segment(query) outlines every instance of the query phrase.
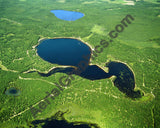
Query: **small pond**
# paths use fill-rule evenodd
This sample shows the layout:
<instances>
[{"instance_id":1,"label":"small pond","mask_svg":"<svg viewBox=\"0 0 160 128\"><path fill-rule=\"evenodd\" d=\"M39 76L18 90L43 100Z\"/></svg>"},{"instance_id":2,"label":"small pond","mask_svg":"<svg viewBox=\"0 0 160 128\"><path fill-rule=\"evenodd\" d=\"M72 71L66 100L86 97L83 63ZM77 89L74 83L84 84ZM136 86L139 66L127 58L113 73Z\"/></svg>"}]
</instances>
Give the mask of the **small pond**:
<instances>
[{"instance_id":1,"label":"small pond","mask_svg":"<svg viewBox=\"0 0 160 128\"><path fill-rule=\"evenodd\" d=\"M62 20L70 21L74 21L79 19L83 17L85 15L83 13L79 12L72 11L60 10L51 10L50 12L52 13L58 18Z\"/></svg>"},{"instance_id":2,"label":"small pond","mask_svg":"<svg viewBox=\"0 0 160 128\"><path fill-rule=\"evenodd\" d=\"M7 95L14 96L19 96L20 94L20 90L17 89L13 87L10 88L5 91L6 96Z\"/></svg>"}]
</instances>

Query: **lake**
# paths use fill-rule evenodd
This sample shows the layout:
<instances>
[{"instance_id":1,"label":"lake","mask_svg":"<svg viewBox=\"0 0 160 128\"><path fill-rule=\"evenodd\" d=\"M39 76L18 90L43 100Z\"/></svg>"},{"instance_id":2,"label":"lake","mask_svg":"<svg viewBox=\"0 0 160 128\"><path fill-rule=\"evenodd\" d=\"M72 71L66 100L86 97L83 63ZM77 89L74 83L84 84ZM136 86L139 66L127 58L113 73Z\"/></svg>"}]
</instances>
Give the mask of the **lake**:
<instances>
[{"instance_id":1,"label":"lake","mask_svg":"<svg viewBox=\"0 0 160 128\"><path fill-rule=\"evenodd\" d=\"M128 96L132 98L138 98L142 96L143 94L138 90L139 91L134 91L135 85L135 80L134 75L131 69L125 64L120 62L112 61L106 63L106 66L109 70L109 72L104 71L103 69L96 65L89 65L92 51L90 47L84 43L79 40L75 39L67 38L60 38L56 39L47 39L41 40L39 45L37 47L36 46L38 55L44 60L54 64L65 65L72 66L64 68L62 67L55 68L48 72L49 73L44 73L38 72L41 76L46 77L58 72L69 74L75 74L80 76L86 79L92 80L96 80L109 78L113 76L117 76L116 77L113 82L115 86L116 87L122 92L126 94ZM32 71L28 73L31 73L35 71ZM85 63L80 63L83 62Z\"/></svg>"},{"instance_id":2,"label":"lake","mask_svg":"<svg viewBox=\"0 0 160 128\"><path fill-rule=\"evenodd\" d=\"M83 13L79 12L72 11L60 10L51 10L50 12L52 13L58 18L62 20L70 21L74 21L79 19L83 17L85 15Z\"/></svg>"},{"instance_id":3,"label":"lake","mask_svg":"<svg viewBox=\"0 0 160 128\"><path fill-rule=\"evenodd\" d=\"M64 114L68 112L65 112L59 111L52 116L52 117L45 119L39 120L35 120L27 124L31 127L35 126L33 127L37 128L35 127L39 127L41 126L43 128L99 128L99 126L98 125L94 123L80 122L69 122L65 119Z\"/></svg>"},{"instance_id":4,"label":"lake","mask_svg":"<svg viewBox=\"0 0 160 128\"><path fill-rule=\"evenodd\" d=\"M37 52L40 57L46 61L47 61L54 64L65 65L74 66L78 67L79 63L83 61L88 65L90 60L91 52L91 48L87 45L81 41L76 39L66 38L58 38L56 39L45 39L39 42L41 43L35 48L37 48Z\"/></svg>"}]
</instances>

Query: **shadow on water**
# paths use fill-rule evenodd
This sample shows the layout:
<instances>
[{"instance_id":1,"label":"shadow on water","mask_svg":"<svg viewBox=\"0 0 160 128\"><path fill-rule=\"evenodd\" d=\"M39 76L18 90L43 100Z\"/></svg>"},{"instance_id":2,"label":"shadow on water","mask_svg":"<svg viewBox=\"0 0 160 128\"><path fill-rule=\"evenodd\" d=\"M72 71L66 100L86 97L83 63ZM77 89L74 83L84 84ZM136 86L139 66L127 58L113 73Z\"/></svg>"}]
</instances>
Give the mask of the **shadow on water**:
<instances>
[{"instance_id":1,"label":"shadow on water","mask_svg":"<svg viewBox=\"0 0 160 128\"><path fill-rule=\"evenodd\" d=\"M49 73L44 73L38 72L38 74L44 77L48 77L58 72L63 73L69 74L73 74L78 75L86 79L93 80L97 80L109 78L112 76L116 76L116 77L113 81L114 85L122 92L126 94L128 97L133 98L140 98L143 94L138 90L139 91L134 91L135 85L135 80L134 75L130 68L126 65L124 63L118 62L108 62L110 63L106 63L106 67L110 68L108 73L106 72L101 68L96 65L88 65L85 69L85 70L79 73L76 68L71 67L61 68L55 68L48 72ZM34 72L36 71L31 71ZM31 73L30 71L29 73Z\"/></svg>"},{"instance_id":2,"label":"shadow on water","mask_svg":"<svg viewBox=\"0 0 160 128\"><path fill-rule=\"evenodd\" d=\"M79 122L67 122L64 117L64 114L67 112L64 112L58 111L55 115L51 117L44 120L35 120L33 121L28 125L32 128L36 128L40 126L43 128L98 128L100 127L96 124L91 123Z\"/></svg>"},{"instance_id":3,"label":"shadow on water","mask_svg":"<svg viewBox=\"0 0 160 128\"><path fill-rule=\"evenodd\" d=\"M115 86L122 92L126 94L128 97L135 98L139 98L143 96L142 92L138 90L136 91L134 91L135 85L135 80L134 75L130 68L126 65L124 63L116 62L110 62L106 64L106 68L107 67L109 68L109 72L108 75L109 73L112 77L113 75L116 76L116 79L113 81Z\"/></svg>"}]
</instances>

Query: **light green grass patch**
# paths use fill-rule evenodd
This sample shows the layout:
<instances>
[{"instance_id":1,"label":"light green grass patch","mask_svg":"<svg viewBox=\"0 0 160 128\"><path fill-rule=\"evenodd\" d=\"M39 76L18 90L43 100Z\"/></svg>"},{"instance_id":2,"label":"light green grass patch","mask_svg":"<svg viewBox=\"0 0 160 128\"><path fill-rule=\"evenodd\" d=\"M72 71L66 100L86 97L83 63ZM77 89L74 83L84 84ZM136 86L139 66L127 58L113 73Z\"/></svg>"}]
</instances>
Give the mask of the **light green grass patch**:
<instances>
[{"instance_id":1,"label":"light green grass patch","mask_svg":"<svg viewBox=\"0 0 160 128\"><path fill-rule=\"evenodd\" d=\"M65 0L57 0L57 2L61 3L65 3L67 1Z\"/></svg>"},{"instance_id":2,"label":"light green grass patch","mask_svg":"<svg viewBox=\"0 0 160 128\"><path fill-rule=\"evenodd\" d=\"M91 30L91 32L101 35L106 35L105 31L104 33L105 28L99 25L94 25L94 26Z\"/></svg>"},{"instance_id":3,"label":"light green grass patch","mask_svg":"<svg viewBox=\"0 0 160 128\"><path fill-rule=\"evenodd\" d=\"M90 4L97 3L101 3L97 1L86 1L81 4Z\"/></svg>"},{"instance_id":4,"label":"light green grass patch","mask_svg":"<svg viewBox=\"0 0 160 128\"><path fill-rule=\"evenodd\" d=\"M120 43L124 44L137 48L142 49L148 47L156 48L160 48L160 47L156 42L152 42L146 41L143 42L139 41L141 42L135 41L128 41L130 42L124 41L120 41Z\"/></svg>"}]
</instances>

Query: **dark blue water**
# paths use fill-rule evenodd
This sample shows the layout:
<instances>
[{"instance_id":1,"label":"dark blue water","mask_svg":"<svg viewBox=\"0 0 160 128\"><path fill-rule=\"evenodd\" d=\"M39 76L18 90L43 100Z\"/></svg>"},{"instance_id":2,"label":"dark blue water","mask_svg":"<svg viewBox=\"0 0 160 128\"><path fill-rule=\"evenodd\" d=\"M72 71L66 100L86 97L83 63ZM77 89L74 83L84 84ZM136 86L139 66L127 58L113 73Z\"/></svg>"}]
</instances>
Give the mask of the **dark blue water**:
<instances>
[{"instance_id":1,"label":"dark blue water","mask_svg":"<svg viewBox=\"0 0 160 128\"><path fill-rule=\"evenodd\" d=\"M19 96L20 94L20 90L17 89L13 87L10 88L5 91L6 96L7 95L14 96Z\"/></svg>"},{"instance_id":2,"label":"dark blue water","mask_svg":"<svg viewBox=\"0 0 160 128\"><path fill-rule=\"evenodd\" d=\"M80 62L85 61L87 65L88 64L89 64L90 57L91 55L91 51L90 47L79 40L75 39L67 38L62 38L60 39L47 39L42 41L36 48L37 48L37 52L40 57L47 61L51 63L62 65L78 66Z\"/></svg>"},{"instance_id":3,"label":"dark blue water","mask_svg":"<svg viewBox=\"0 0 160 128\"><path fill-rule=\"evenodd\" d=\"M134 91L135 85L135 80L133 72L131 70L128 66L123 63L119 62L110 62L106 64L106 68L107 66L109 68L109 72L105 72L103 69L96 65L89 65L90 60L91 56L91 50L89 46L80 41L75 39L63 38L61 39L47 39L42 41L37 47L37 52L41 58L51 63L55 63L61 65L65 65L74 66L76 67L59 68L55 68L47 73L44 73L38 72L41 76L46 77L47 77L57 72L60 72L65 73L69 75L71 74L75 74L80 76L86 79L92 80L96 80L109 78L112 76L116 76L116 79L113 81L115 86L122 92L126 94L128 96L133 98L137 98L142 96L141 92L139 91Z\"/></svg>"},{"instance_id":4,"label":"dark blue water","mask_svg":"<svg viewBox=\"0 0 160 128\"><path fill-rule=\"evenodd\" d=\"M65 120L64 115L66 112L64 112L58 111L55 115L49 118L42 120L35 120L30 123L30 124L28 123L29 126L35 128L42 126L40 127L44 128L100 128L97 124L84 122L67 122L69 121Z\"/></svg>"},{"instance_id":5,"label":"dark blue water","mask_svg":"<svg viewBox=\"0 0 160 128\"><path fill-rule=\"evenodd\" d=\"M50 12L52 13L58 18L62 20L70 21L74 21L79 19L83 17L85 15L83 13L79 12L70 11L62 10L51 10Z\"/></svg>"},{"instance_id":6,"label":"dark blue water","mask_svg":"<svg viewBox=\"0 0 160 128\"><path fill-rule=\"evenodd\" d=\"M48 77L51 76L51 75L59 72L69 74L67 75L73 74L78 75L86 79L93 80L97 80L109 78L113 76L116 76L115 80L113 82L115 86L116 87L122 92L126 94L128 97L133 98L139 98L144 95L143 94L143 93L138 90L139 91L134 91L135 85L135 80L133 72L124 64L119 62L109 62L111 63L107 63L106 67L110 68L108 73L106 72L102 69L96 65L88 65L85 70L79 73L79 72L76 71L78 70L72 67L60 68L55 68L48 72L49 73L43 73L39 72L37 73L44 77ZM38 71L31 71L33 72L29 72L29 73L36 72Z\"/></svg>"}]
</instances>

